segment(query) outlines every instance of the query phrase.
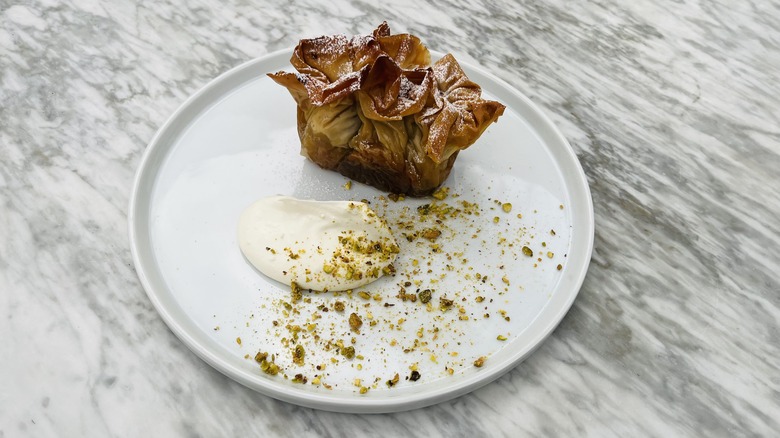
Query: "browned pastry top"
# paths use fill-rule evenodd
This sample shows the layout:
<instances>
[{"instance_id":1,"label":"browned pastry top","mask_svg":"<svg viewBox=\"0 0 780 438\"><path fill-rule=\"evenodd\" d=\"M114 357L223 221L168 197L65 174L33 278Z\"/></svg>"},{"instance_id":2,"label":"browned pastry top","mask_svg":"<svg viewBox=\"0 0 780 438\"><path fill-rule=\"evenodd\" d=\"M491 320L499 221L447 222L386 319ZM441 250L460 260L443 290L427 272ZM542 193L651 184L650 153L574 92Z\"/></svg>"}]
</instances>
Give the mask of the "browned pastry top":
<instances>
[{"instance_id":1,"label":"browned pastry top","mask_svg":"<svg viewBox=\"0 0 780 438\"><path fill-rule=\"evenodd\" d=\"M483 131L503 113L505 107L501 103L482 99L480 86L469 80L452 55L447 55L432 65L429 51L416 36L405 34L392 35L386 21L370 34L349 38L341 34L301 40L294 50L291 62L298 73L280 72L268 75L289 90L299 106L299 126L304 154L325 168L337 170L342 161L352 158L352 164L344 163L348 168L370 167L373 172L386 161L381 173L398 173L411 181L394 185L399 189L411 185L412 194L428 192L438 186L447 175L457 153L473 144ZM355 111L363 125L339 123L355 131L345 136L308 126L316 109L332 107L345 111ZM364 176L357 179L385 188L393 188L394 183L378 184ZM332 139L350 137L344 144L335 144ZM331 151L312 150L316 147L348 149ZM374 151L374 147L384 147L390 151ZM425 170L442 166L447 169ZM333 112L332 118L343 117ZM388 129L397 135L388 135Z\"/></svg>"}]
</instances>

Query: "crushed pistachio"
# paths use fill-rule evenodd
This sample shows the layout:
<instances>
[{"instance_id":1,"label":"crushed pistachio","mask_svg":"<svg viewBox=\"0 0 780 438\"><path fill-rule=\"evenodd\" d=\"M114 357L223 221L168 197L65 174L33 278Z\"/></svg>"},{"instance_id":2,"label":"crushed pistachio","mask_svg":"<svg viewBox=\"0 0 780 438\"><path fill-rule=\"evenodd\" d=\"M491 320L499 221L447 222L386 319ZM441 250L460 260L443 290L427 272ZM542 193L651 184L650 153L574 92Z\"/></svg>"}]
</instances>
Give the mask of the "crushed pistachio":
<instances>
[{"instance_id":1,"label":"crushed pistachio","mask_svg":"<svg viewBox=\"0 0 780 438\"><path fill-rule=\"evenodd\" d=\"M355 313L351 313L349 317L349 323L351 330L359 333L359 330L363 323L362 324L362 319Z\"/></svg>"},{"instance_id":2,"label":"crushed pistachio","mask_svg":"<svg viewBox=\"0 0 780 438\"><path fill-rule=\"evenodd\" d=\"M434 228L429 228L424 230L419 234L424 238L433 241L437 239L442 234L441 230Z\"/></svg>"},{"instance_id":3,"label":"crushed pistachio","mask_svg":"<svg viewBox=\"0 0 780 438\"><path fill-rule=\"evenodd\" d=\"M355 356L355 348L352 346L346 346L340 349L340 351L341 355L348 359L353 359Z\"/></svg>"},{"instance_id":4,"label":"crushed pistachio","mask_svg":"<svg viewBox=\"0 0 780 438\"><path fill-rule=\"evenodd\" d=\"M293 361L295 364L300 366L304 365L305 350L303 346L299 344L294 348L292 355L293 359Z\"/></svg>"},{"instance_id":5,"label":"crushed pistachio","mask_svg":"<svg viewBox=\"0 0 780 438\"><path fill-rule=\"evenodd\" d=\"M441 187L435 191L431 196L438 200L443 200L447 198L449 193L449 188L445 187Z\"/></svg>"},{"instance_id":6,"label":"crushed pistachio","mask_svg":"<svg viewBox=\"0 0 780 438\"><path fill-rule=\"evenodd\" d=\"M261 370L267 374L274 375L278 374L279 368L274 362L272 356L271 360L268 360L268 353L264 352L258 352L255 357L255 361L260 364Z\"/></svg>"},{"instance_id":7,"label":"crushed pistachio","mask_svg":"<svg viewBox=\"0 0 780 438\"><path fill-rule=\"evenodd\" d=\"M394 202L402 201L405 200L405 196L402 194L390 193L389 195L388 193L388 198L392 200Z\"/></svg>"},{"instance_id":8,"label":"crushed pistachio","mask_svg":"<svg viewBox=\"0 0 780 438\"><path fill-rule=\"evenodd\" d=\"M386 382L388 386L388 387L392 387L396 384L397 384L400 378L398 373L396 373L393 378L389 380Z\"/></svg>"},{"instance_id":9,"label":"crushed pistachio","mask_svg":"<svg viewBox=\"0 0 780 438\"><path fill-rule=\"evenodd\" d=\"M460 199L458 194L450 194L446 188L440 188L429 203L418 207L398 205L402 210L401 219L390 225L394 234L401 233L404 249L412 246L428 252L431 257L420 254L400 258L395 266L363 261L361 254L387 255L387 263L400 248L344 230L339 239L339 255L325 261L320 272L306 272L306 276L323 275L361 279L384 275L398 277L391 280L400 290L394 301L389 294L353 290L330 293L334 299L329 302L315 295L328 292L307 291L291 281L291 297L276 301L281 308L279 321L273 321L275 334L292 357L294 366L309 365L319 374L307 376L279 368L268 353L258 352L254 359L267 374L279 374L298 383L307 381L331 389L325 382L324 365L305 364L318 354L311 348L322 347L330 354L317 362L327 362L356 371L366 369L370 362L361 361L355 351L363 323L373 331L385 327L394 332L417 331L417 336L406 337L399 342L390 335L373 348L380 348L383 353L390 353L390 349L417 352L436 363L438 354L449 359L458 355L457 347L440 340L439 329L453 330L456 335L467 329L470 319L496 318L495 312L509 322L506 312L487 306L495 299L479 295L486 288L509 291L510 277L505 270L495 278L477 272L479 267L470 265L460 248L452 248L450 241L458 233L446 220L460 218L471 221L474 230L462 236L467 239L472 232L475 239L481 239L481 246L489 245L486 228L493 219L499 228L497 245L501 253L516 257L518 252L535 259L553 254L544 237L535 241L541 234L556 236L555 230L536 234L533 225L521 226L517 235L509 235L509 227L515 216L522 218L510 203L492 199L489 210ZM397 373L389 379L385 376L365 376L362 382L358 379L355 390L363 394L385 382L388 388L396 387L401 378ZM414 321L414 312L439 312L431 317L446 325L426 327L415 324L414 330L403 323ZM474 283L473 294L461 289L447 290L445 286L454 275ZM351 336L342 322L338 324L315 320L335 311L347 315ZM466 365L469 359L461 358L453 362L443 363L444 369L436 372L453 375L454 367ZM378 197L386 208L391 201L403 200L403 195L386 194ZM415 366L405 380L418 381L422 376ZM483 366L488 357L473 359L475 367ZM304 306L295 303L315 303L308 315ZM284 253L293 259L297 254L284 247ZM508 341L509 333L495 337L499 341ZM505 269L502 260L493 269ZM440 273L437 269L440 260L445 264ZM344 188L350 190L352 181L347 181ZM412 306L419 299L423 307ZM439 303L432 301L435 293L439 298ZM456 200L450 204L443 200L448 198ZM344 295L353 302L347 306ZM541 251L531 250L531 243ZM442 297L445 290L451 298ZM502 213L512 215L500 219ZM512 277L512 285L519 280ZM489 216L489 211L500 216Z\"/></svg>"},{"instance_id":10,"label":"crushed pistachio","mask_svg":"<svg viewBox=\"0 0 780 438\"><path fill-rule=\"evenodd\" d=\"M295 303L301 300L302 296L302 292L300 286L294 281L292 282L291 283L291 299L293 303Z\"/></svg>"},{"instance_id":11,"label":"crushed pistachio","mask_svg":"<svg viewBox=\"0 0 780 438\"><path fill-rule=\"evenodd\" d=\"M307 383L308 379L302 374L298 373L300 374L296 374L292 380L293 383L299 383L303 384Z\"/></svg>"}]
</instances>

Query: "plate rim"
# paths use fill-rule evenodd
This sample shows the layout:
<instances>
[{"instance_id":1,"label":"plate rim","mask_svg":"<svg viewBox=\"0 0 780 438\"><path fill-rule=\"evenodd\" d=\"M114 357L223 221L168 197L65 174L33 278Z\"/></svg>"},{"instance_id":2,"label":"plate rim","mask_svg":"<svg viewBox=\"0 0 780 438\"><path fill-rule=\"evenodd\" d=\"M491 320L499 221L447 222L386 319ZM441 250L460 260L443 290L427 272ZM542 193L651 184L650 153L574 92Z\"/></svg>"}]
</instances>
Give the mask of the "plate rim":
<instances>
[{"instance_id":1,"label":"plate rim","mask_svg":"<svg viewBox=\"0 0 780 438\"><path fill-rule=\"evenodd\" d=\"M575 175L567 175L576 179L574 188L583 189L579 199L585 203L582 210L584 214L582 228L588 231L584 243L584 260L579 269L572 273L572 290L567 299L548 320L544 326L536 329L528 347L521 347L510 359L463 379L458 385L438 387L421 393L413 393L383 398L360 397L338 398L273 384L270 379L260 381L248 378L244 372L233 367L187 332L163 303L145 270L139 247L141 236L139 218L141 191L147 172L158 150L171 147L163 141L183 115L201 99L231 77L255 66L292 53L293 48L284 48L244 62L220 74L188 97L168 118L160 127L145 148L134 177L128 208L128 236L135 270L147 296L166 325L187 348L215 369L235 381L253 390L276 399L302 406L329 411L352 413L386 413L415 409L447 401L473 391L494 381L516 367L536 350L552 333L569 311L580 291L591 261L595 235L595 218L590 188L584 170L571 145L542 109L521 92L507 82L479 66L463 61L458 62L469 75L475 72L493 82L495 86L506 90L523 103L537 118L542 125L530 123L525 116L520 116L538 132L543 129L563 146L562 150L570 164L574 165ZM561 167L561 161L553 156L554 163ZM443 56L441 52L431 51L433 56ZM230 88L235 90L247 82L243 82ZM577 236L572 233L570 246ZM195 114L203 114L202 108Z\"/></svg>"}]
</instances>

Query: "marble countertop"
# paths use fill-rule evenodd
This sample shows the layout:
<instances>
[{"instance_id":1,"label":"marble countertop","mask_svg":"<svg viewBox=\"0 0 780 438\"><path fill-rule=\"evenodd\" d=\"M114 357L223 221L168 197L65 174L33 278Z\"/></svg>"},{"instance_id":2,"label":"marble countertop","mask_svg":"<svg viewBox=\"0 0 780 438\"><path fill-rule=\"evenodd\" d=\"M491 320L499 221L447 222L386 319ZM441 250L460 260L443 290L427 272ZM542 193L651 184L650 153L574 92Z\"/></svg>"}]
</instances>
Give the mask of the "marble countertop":
<instances>
[{"instance_id":1,"label":"marble countertop","mask_svg":"<svg viewBox=\"0 0 780 438\"><path fill-rule=\"evenodd\" d=\"M771 436L780 429L780 105L780 8L776 2L652 1L619 2L403 0L375 6L363 1L302 2L141 1L73 2L33 1L0 7L0 345L0 436L361 436L367 432L391 436ZM385 19L396 30L418 34L428 45L488 68L539 104L568 138L583 166L591 186L596 218L595 246L591 266L578 298L556 331L530 358L496 382L450 402L399 414L349 415L312 410L280 402L254 392L223 376L190 352L166 327L144 292L135 273L127 236L127 206L134 174L146 145L165 119L191 94L217 75L245 61L294 45L300 37L334 33L365 33Z\"/></svg>"}]
</instances>

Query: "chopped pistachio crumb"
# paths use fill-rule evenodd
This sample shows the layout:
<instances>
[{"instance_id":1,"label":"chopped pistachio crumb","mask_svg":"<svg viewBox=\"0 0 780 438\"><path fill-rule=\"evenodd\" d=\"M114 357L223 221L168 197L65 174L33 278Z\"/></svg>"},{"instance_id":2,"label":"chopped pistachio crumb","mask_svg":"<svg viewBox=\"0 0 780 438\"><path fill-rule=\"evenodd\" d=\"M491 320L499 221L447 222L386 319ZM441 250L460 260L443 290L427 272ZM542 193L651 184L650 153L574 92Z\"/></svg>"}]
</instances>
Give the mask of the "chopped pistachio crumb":
<instances>
[{"instance_id":1,"label":"chopped pistachio crumb","mask_svg":"<svg viewBox=\"0 0 780 438\"><path fill-rule=\"evenodd\" d=\"M396 373L393 378L389 380L386 382L388 386L388 387L392 387L396 384L397 384L400 378L398 373Z\"/></svg>"},{"instance_id":2,"label":"chopped pistachio crumb","mask_svg":"<svg viewBox=\"0 0 780 438\"><path fill-rule=\"evenodd\" d=\"M402 194L391 193L389 194L388 195L389 200L390 199L394 202L403 201L405 198L406 197Z\"/></svg>"},{"instance_id":3,"label":"chopped pistachio crumb","mask_svg":"<svg viewBox=\"0 0 780 438\"><path fill-rule=\"evenodd\" d=\"M264 352L258 352L255 357L255 361L259 363L262 371L266 373L271 375L275 375L279 373L279 368L273 361L273 359L269 361L268 358L268 353Z\"/></svg>"},{"instance_id":4,"label":"chopped pistachio crumb","mask_svg":"<svg viewBox=\"0 0 780 438\"><path fill-rule=\"evenodd\" d=\"M354 332L359 332L359 329L362 325L362 319L355 313L351 313L349 317L349 323L351 330L356 331Z\"/></svg>"},{"instance_id":5,"label":"chopped pistachio crumb","mask_svg":"<svg viewBox=\"0 0 780 438\"><path fill-rule=\"evenodd\" d=\"M272 375L277 375L279 371L279 366L272 362L263 362L265 363L261 364L261 369L266 373Z\"/></svg>"},{"instance_id":6,"label":"chopped pistachio crumb","mask_svg":"<svg viewBox=\"0 0 780 438\"><path fill-rule=\"evenodd\" d=\"M299 373L297 374L296 374L292 380L293 383L299 383L303 384L307 383L308 380L303 374Z\"/></svg>"},{"instance_id":7,"label":"chopped pistachio crumb","mask_svg":"<svg viewBox=\"0 0 780 438\"><path fill-rule=\"evenodd\" d=\"M500 341L506 341L507 339L507 337L503 335L498 335L496 339Z\"/></svg>"},{"instance_id":8,"label":"chopped pistachio crumb","mask_svg":"<svg viewBox=\"0 0 780 438\"><path fill-rule=\"evenodd\" d=\"M341 348L340 354L345 357L348 359L353 359L355 356L355 350L353 346L348 346Z\"/></svg>"},{"instance_id":9,"label":"chopped pistachio crumb","mask_svg":"<svg viewBox=\"0 0 780 438\"><path fill-rule=\"evenodd\" d=\"M533 250L532 250L527 246L523 246L522 249L523 254L529 257L533 257Z\"/></svg>"},{"instance_id":10,"label":"chopped pistachio crumb","mask_svg":"<svg viewBox=\"0 0 780 438\"><path fill-rule=\"evenodd\" d=\"M481 367L483 366L486 359L486 358L487 357L484 356L480 357L474 361L474 366L477 367Z\"/></svg>"},{"instance_id":11,"label":"chopped pistachio crumb","mask_svg":"<svg viewBox=\"0 0 780 438\"><path fill-rule=\"evenodd\" d=\"M291 300L294 304L295 303L301 300L302 296L302 292L301 289L298 284L294 281L292 282L291 283Z\"/></svg>"},{"instance_id":12,"label":"chopped pistachio crumb","mask_svg":"<svg viewBox=\"0 0 780 438\"><path fill-rule=\"evenodd\" d=\"M445 187L441 187L435 191L432 195L435 199L439 200L443 200L447 198L449 193L449 188Z\"/></svg>"},{"instance_id":13,"label":"chopped pistachio crumb","mask_svg":"<svg viewBox=\"0 0 780 438\"><path fill-rule=\"evenodd\" d=\"M507 213L509 213L512 209L512 204L510 203L503 203L502 206L502 210Z\"/></svg>"},{"instance_id":14,"label":"chopped pistachio crumb","mask_svg":"<svg viewBox=\"0 0 780 438\"><path fill-rule=\"evenodd\" d=\"M422 231L420 234L423 238L433 241L437 239L442 233L441 230L434 228L430 228Z\"/></svg>"},{"instance_id":15,"label":"chopped pistachio crumb","mask_svg":"<svg viewBox=\"0 0 780 438\"><path fill-rule=\"evenodd\" d=\"M303 346L299 344L294 348L293 353L293 362L297 365L301 366L304 365L305 350Z\"/></svg>"}]
</instances>

